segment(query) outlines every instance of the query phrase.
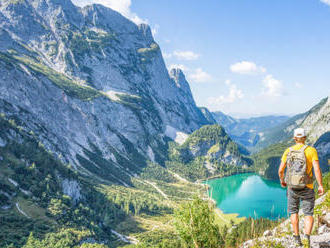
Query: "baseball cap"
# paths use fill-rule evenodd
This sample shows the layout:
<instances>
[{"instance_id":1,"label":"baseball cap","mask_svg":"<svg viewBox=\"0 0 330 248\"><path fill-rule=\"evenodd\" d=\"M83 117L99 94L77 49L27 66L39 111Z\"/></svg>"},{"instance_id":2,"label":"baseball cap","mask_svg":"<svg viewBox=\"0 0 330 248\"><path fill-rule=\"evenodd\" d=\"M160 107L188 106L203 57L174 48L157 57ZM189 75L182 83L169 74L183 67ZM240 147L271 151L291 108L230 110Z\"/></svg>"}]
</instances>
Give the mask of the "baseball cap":
<instances>
[{"instance_id":1,"label":"baseball cap","mask_svg":"<svg viewBox=\"0 0 330 248\"><path fill-rule=\"evenodd\" d=\"M298 128L294 130L294 137L301 138L301 137L305 137L306 135L305 134L305 130L302 128Z\"/></svg>"}]
</instances>

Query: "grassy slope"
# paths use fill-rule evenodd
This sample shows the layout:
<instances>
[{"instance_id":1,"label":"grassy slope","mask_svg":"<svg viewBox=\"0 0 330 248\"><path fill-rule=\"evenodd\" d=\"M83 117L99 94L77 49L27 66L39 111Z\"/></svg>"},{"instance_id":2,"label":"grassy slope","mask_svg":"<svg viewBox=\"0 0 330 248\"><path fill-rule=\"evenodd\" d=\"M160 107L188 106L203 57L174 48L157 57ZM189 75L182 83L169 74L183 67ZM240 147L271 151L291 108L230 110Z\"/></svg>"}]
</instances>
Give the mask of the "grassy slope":
<instances>
[{"instance_id":1,"label":"grassy slope","mask_svg":"<svg viewBox=\"0 0 330 248\"><path fill-rule=\"evenodd\" d=\"M268 179L277 180L278 180L278 175L277 173L280 162L282 155L286 148L293 144L293 142L288 143L284 142L286 143L280 143L271 145L268 147L263 149L257 153L254 154L250 157L253 159L254 163L255 171L261 175Z\"/></svg>"}]
</instances>

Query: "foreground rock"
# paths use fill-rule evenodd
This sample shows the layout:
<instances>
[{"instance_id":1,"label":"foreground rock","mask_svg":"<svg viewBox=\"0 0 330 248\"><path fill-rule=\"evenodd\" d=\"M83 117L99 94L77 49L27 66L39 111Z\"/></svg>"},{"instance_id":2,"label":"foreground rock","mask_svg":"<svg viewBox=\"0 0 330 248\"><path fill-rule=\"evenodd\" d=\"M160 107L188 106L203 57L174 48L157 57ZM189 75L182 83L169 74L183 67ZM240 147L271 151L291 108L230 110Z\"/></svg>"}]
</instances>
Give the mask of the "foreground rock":
<instances>
[{"instance_id":1,"label":"foreground rock","mask_svg":"<svg viewBox=\"0 0 330 248\"><path fill-rule=\"evenodd\" d=\"M272 230L266 230L263 235L263 236L253 240L249 240L244 243L240 248L265 248L269 247L288 248L293 248L297 247L294 241L292 229L290 219L288 219L282 223L278 226ZM324 210L325 206L325 199L330 197L329 192L325 195L316 200L316 209L323 210L318 224L318 218L316 215L314 216L315 220L313 235L311 235L311 248L323 248L330 247L330 230L324 222L328 219L330 213L326 210ZM302 234L303 230L303 217L302 213L299 213L300 218L300 222L299 224L302 241L304 244L304 239Z\"/></svg>"}]
</instances>

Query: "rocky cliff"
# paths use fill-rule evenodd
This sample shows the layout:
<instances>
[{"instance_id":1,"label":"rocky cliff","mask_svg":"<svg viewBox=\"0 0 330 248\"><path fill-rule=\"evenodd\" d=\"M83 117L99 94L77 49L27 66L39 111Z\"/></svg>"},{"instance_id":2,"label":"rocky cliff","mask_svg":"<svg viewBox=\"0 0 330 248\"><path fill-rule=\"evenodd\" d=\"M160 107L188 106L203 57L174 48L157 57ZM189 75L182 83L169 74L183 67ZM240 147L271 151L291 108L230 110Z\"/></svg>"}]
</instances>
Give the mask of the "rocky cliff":
<instances>
[{"instance_id":1,"label":"rocky cliff","mask_svg":"<svg viewBox=\"0 0 330 248\"><path fill-rule=\"evenodd\" d=\"M111 177L105 168L100 174L96 169L99 165L91 158L97 156L103 159L107 167L119 168L126 175L120 179L112 178L117 183L127 183L130 177L144 166L146 160L159 161L164 160L164 146L167 138L175 139L179 135L190 133L208 122L194 102L189 86L182 72L178 68L168 72L165 66L159 46L154 40L149 27L144 24L136 25L115 11L100 5L93 5L80 8L72 4L70 0L1 0L0 7L0 109L8 118L16 120L18 125L28 132L34 132L47 149L52 151L65 162L70 164L85 174L97 174L101 177Z\"/></svg>"}]
</instances>

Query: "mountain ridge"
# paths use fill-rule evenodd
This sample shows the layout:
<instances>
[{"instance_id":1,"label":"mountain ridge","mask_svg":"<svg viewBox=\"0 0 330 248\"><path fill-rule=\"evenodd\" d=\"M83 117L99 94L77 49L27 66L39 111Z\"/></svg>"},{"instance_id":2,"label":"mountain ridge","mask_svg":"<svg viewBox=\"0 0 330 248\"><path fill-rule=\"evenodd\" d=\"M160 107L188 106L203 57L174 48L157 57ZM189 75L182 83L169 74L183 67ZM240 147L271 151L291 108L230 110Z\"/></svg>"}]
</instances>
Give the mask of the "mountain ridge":
<instances>
[{"instance_id":1,"label":"mountain ridge","mask_svg":"<svg viewBox=\"0 0 330 248\"><path fill-rule=\"evenodd\" d=\"M289 118L288 116L284 116L270 115L257 117L245 118L235 118L225 114L220 111L212 112L212 114L217 123L223 126L229 134L235 141L244 146L251 149L256 145L262 137L262 131L269 128L275 127Z\"/></svg>"},{"instance_id":2,"label":"mountain ridge","mask_svg":"<svg viewBox=\"0 0 330 248\"><path fill-rule=\"evenodd\" d=\"M169 73L166 68L159 47L152 38L150 28L144 24L137 26L118 13L100 5L93 5L82 8L76 7L69 1L42 1L36 0L31 2L23 1L3 1L0 11L6 19L1 26L1 60L11 69L11 73L20 78L20 85L8 84L15 81L2 66L2 73L7 76L2 79L2 91L1 98L3 107L8 103L13 105L10 114L15 114L15 104L26 110L26 120L28 128L35 131L34 126L41 123L33 123L37 118L47 120L42 124L53 138L47 140L46 134L42 138L46 146L60 154L76 167L80 162L72 157L83 152L81 146L91 150L90 143L94 143L106 154L104 147L111 143L122 153L128 153L124 143L132 143L138 153L148 158L148 154L155 154L155 160L163 155L158 151L164 141L165 130L168 125L183 133L190 133L208 122L196 106L189 87L181 71L177 70ZM71 139L55 138L60 142L51 145L58 129L65 131ZM59 112L45 111L40 107L51 100L53 107L62 111ZM34 81L34 85L44 84L48 89L47 93L41 86L31 91L23 85L29 85L29 81ZM37 31L32 33L22 30L18 31L17 27L24 27L28 24ZM66 120L62 123L50 121L56 119ZM18 87L25 91L24 95L20 95ZM34 109L32 102L38 103L39 107ZM94 127L98 126L98 135L95 135ZM13 100L13 96L20 98L20 102ZM116 117L110 119L111 112Z\"/></svg>"}]
</instances>

